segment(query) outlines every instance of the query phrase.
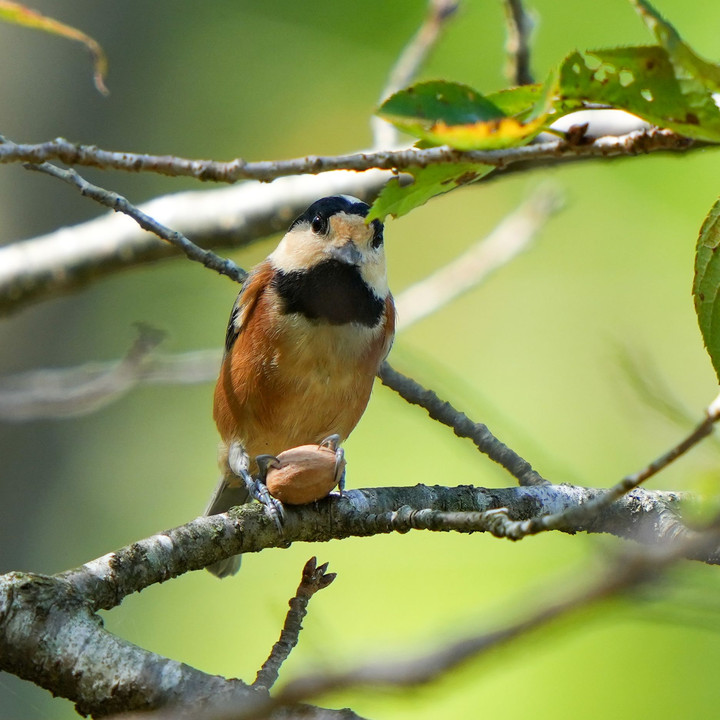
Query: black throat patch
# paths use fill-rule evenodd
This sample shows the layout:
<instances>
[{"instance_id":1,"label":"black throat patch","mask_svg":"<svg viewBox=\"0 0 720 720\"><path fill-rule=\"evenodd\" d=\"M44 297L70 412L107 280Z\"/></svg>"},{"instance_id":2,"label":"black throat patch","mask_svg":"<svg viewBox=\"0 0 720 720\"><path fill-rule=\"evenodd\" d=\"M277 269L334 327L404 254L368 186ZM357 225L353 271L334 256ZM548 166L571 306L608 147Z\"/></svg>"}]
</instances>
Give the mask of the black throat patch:
<instances>
[{"instance_id":1,"label":"black throat patch","mask_svg":"<svg viewBox=\"0 0 720 720\"><path fill-rule=\"evenodd\" d=\"M321 319L335 325L350 323L357 323L370 327L376 326L382 316L384 302L373 293L361 277L357 268L334 260L328 260L309 270L276 273L273 284L284 304L283 313L299 313L310 319Z\"/></svg>"}]
</instances>

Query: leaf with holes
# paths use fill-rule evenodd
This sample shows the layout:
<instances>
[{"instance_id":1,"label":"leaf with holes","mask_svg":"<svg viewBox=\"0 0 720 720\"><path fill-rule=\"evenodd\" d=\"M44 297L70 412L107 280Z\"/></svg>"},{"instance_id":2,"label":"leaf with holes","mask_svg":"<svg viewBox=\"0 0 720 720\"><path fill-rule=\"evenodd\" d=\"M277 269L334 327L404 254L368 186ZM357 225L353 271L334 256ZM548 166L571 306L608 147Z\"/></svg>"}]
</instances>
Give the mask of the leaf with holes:
<instances>
[{"instance_id":1,"label":"leaf with holes","mask_svg":"<svg viewBox=\"0 0 720 720\"><path fill-rule=\"evenodd\" d=\"M694 85L700 88L708 88L714 91L720 91L720 66L708 62L700 57L685 43L672 25L659 14L647 0L630 0L656 38L658 42L668 53L669 58L675 69L677 77L681 79L681 83L687 85Z\"/></svg>"},{"instance_id":2,"label":"leaf with holes","mask_svg":"<svg viewBox=\"0 0 720 720\"><path fill-rule=\"evenodd\" d=\"M717 249L720 245L720 200L718 200L706 218L700 231L696 250L695 271L693 286L693 297L701 333L716 373L720 380L720 253Z\"/></svg>"},{"instance_id":3,"label":"leaf with holes","mask_svg":"<svg viewBox=\"0 0 720 720\"><path fill-rule=\"evenodd\" d=\"M558 108L564 112L581 107L586 103L603 104L631 112L654 124L665 127L692 138L715 142L720 142L720 112L708 90L681 83L665 49L656 46L608 49L573 53L567 57L560 69Z\"/></svg>"},{"instance_id":4,"label":"leaf with holes","mask_svg":"<svg viewBox=\"0 0 720 720\"><path fill-rule=\"evenodd\" d=\"M100 93L107 95L108 91L104 81L107 71L107 59L101 46L91 37L73 27L67 25L28 8L20 3L4 0L0 0L0 21L11 23L61 36L84 44L91 54L94 70L94 84Z\"/></svg>"},{"instance_id":5,"label":"leaf with holes","mask_svg":"<svg viewBox=\"0 0 720 720\"><path fill-rule=\"evenodd\" d=\"M416 207L420 206L436 195L444 193L461 186L469 184L485 176L493 170L494 166L466 163L458 164L443 164L404 171L403 178L408 174L414 178L411 184L401 185L400 179L394 179L387 183L374 203L368 215L368 221L375 219L383 220L388 215L399 217L406 214Z\"/></svg>"}]
</instances>

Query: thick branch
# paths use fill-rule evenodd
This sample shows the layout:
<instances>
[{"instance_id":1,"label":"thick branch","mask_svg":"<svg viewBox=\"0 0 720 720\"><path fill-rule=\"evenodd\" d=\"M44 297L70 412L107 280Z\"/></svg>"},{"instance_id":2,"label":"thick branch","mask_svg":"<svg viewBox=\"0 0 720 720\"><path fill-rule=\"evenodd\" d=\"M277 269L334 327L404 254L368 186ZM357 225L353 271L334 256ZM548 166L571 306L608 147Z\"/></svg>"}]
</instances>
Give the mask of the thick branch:
<instances>
[{"instance_id":1,"label":"thick branch","mask_svg":"<svg viewBox=\"0 0 720 720\"><path fill-rule=\"evenodd\" d=\"M509 517L516 520L560 512L569 507L586 503L601 495L604 491L567 485L489 489L470 486L448 487L419 485L411 488L381 488L346 491L342 498L333 496L313 506L288 507L284 533L281 537L260 506L256 504L239 507L226 514L198 518L186 524L138 542L61 574L60 578L70 583L78 595L91 603L93 610L114 608L128 595L191 570L196 570L238 553L257 552L269 547L284 547L294 542L317 542L395 532L407 532L415 527L413 511L436 510L447 512L484 512L505 507ZM562 528L568 532L582 531L611 534L649 544L677 541L693 533L682 524L680 517L681 498L677 493L649 492L637 489L579 526ZM714 564L720 563L719 550L697 559ZM464 527L465 532L485 530L484 523L478 523L474 528ZM454 528L440 527L432 529L449 530Z\"/></svg>"},{"instance_id":2,"label":"thick branch","mask_svg":"<svg viewBox=\"0 0 720 720\"><path fill-rule=\"evenodd\" d=\"M412 488L383 488L352 491L311 506L288 508L284 536L279 536L272 521L257 504L236 509L227 514L201 518L129 546L53 578L13 573L0 578L0 667L76 701L80 711L101 715L120 710L143 710L177 703L194 707L242 708L244 712L268 706L265 692L258 686L254 692L239 681L226 681L143 650L106 632L94 611L117 606L126 595L237 553L257 551L300 541L320 541L422 528L471 532L487 529L488 510L502 508L514 520L554 512L595 499L602 491L566 486L550 486L493 490L465 486L454 488L416 486ZM696 544L698 533L688 530L679 520L679 496L671 493L651 493L637 489L598 514L584 529L590 532L612 532L710 563L720 564L720 547ZM466 515L462 525L455 522L452 513Z\"/></svg>"},{"instance_id":3,"label":"thick branch","mask_svg":"<svg viewBox=\"0 0 720 720\"><path fill-rule=\"evenodd\" d=\"M16 674L77 703L78 713L99 716L130 710L147 710L170 704L198 705L223 702L245 706L264 697L262 690L253 690L242 682L205 674L187 665L153 654L116 637L103 628L102 620L92 612L69 584L59 579L29 574L11 573L0 578L0 669Z\"/></svg>"}]
</instances>

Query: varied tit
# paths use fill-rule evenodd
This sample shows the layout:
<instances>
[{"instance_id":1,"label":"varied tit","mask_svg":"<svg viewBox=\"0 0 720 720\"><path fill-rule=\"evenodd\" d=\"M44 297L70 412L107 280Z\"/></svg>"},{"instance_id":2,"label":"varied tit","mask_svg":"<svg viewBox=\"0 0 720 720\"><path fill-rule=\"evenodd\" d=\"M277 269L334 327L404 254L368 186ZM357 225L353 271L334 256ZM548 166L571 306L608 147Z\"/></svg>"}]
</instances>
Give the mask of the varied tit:
<instances>
[{"instance_id":1,"label":"varied tit","mask_svg":"<svg viewBox=\"0 0 720 720\"><path fill-rule=\"evenodd\" d=\"M295 446L323 443L330 436L341 443L356 426L367 405L375 377L390 348L394 336L395 310L387 282L382 223L377 220L366 223L369 206L356 198L341 194L316 201L293 222L275 251L251 272L237 297L227 329L225 351L214 395L214 418L221 437L220 454L222 477L205 513L211 516L257 497L277 522L283 507L264 488L258 456L275 455ZM208 567L218 578L236 573L240 564L240 555Z\"/></svg>"}]
</instances>

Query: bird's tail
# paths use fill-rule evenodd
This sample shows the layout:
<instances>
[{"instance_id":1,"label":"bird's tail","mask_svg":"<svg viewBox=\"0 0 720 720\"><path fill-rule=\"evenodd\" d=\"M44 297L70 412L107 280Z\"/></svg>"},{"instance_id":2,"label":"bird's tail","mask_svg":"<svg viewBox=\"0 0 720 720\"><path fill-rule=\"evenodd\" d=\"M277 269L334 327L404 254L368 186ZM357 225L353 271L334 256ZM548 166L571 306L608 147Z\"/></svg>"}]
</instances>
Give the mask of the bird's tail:
<instances>
[{"instance_id":1,"label":"bird's tail","mask_svg":"<svg viewBox=\"0 0 720 720\"><path fill-rule=\"evenodd\" d=\"M247 489L244 485L232 486L227 482L226 478L222 476L204 512L208 516L225 512L232 507L243 504L249 501L249 494ZM214 563L205 569L220 579L236 574L241 566L241 555L237 555Z\"/></svg>"}]
</instances>

